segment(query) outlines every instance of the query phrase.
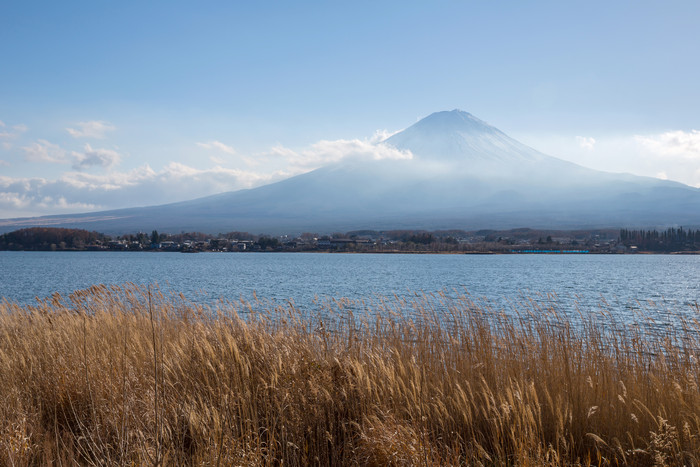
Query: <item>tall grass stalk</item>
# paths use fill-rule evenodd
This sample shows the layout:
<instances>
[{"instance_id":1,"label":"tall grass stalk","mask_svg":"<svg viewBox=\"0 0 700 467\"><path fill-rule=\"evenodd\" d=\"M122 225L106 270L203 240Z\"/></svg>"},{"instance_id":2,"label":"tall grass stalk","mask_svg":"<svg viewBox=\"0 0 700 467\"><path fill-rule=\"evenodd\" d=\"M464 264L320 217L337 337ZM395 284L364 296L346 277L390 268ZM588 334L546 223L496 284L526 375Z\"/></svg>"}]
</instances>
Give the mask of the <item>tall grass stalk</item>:
<instances>
[{"instance_id":1,"label":"tall grass stalk","mask_svg":"<svg viewBox=\"0 0 700 467\"><path fill-rule=\"evenodd\" d=\"M338 299L319 306L318 317L308 318L290 302L282 305L260 301L225 303L209 309L149 288L128 285L121 287L98 286L64 297L57 295L25 308L8 302L0 304L0 465L146 464L175 465L697 465L700 458L700 323L679 313L664 331L648 314L642 326L625 324L608 312L569 314L534 301L522 302L506 313L465 296L417 295L412 299L395 297L369 303Z\"/></svg>"}]
</instances>

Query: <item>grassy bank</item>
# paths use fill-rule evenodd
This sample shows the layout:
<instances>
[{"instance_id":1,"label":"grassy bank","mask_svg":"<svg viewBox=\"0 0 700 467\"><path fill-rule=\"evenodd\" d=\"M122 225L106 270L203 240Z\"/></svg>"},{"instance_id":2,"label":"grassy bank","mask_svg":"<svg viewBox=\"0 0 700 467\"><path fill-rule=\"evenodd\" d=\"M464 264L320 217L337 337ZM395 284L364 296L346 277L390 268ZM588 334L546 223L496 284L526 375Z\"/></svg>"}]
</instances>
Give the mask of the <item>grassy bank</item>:
<instances>
[{"instance_id":1,"label":"grassy bank","mask_svg":"<svg viewBox=\"0 0 700 467\"><path fill-rule=\"evenodd\" d=\"M531 303L509 318L465 297L450 300L440 296L407 302L399 299L375 303L367 315L353 315L346 300L329 304L322 319L302 319L294 307L236 303L208 311L179 298L127 285L123 288L98 287L31 307L0 304L0 464L5 465L85 464L250 465L697 465L700 453L700 369L696 349L700 349L700 324L678 318L677 327L651 338L640 327L623 327L603 311L594 317L567 318Z\"/></svg>"}]
</instances>

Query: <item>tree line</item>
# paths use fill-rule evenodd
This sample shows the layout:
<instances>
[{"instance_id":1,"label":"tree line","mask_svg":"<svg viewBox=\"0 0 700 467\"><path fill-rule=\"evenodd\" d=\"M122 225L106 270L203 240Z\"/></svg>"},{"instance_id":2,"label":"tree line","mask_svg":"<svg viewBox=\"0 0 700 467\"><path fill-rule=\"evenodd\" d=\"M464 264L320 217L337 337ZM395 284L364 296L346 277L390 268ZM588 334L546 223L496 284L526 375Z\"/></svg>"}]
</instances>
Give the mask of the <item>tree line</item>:
<instances>
[{"instance_id":1,"label":"tree line","mask_svg":"<svg viewBox=\"0 0 700 467\"><path fill-rule=\"evenodd\" d=\"M19 250L40 251L63 250L79 250L83 249L87 246L108 241L109 237L101 233L78 229L39 227L32 227L11 232L0 235L0 250Z\"/></svg>"},{"instance_id":2,"label":"tree line","mask_svg":"<svg viewBox=\"0 0 700 467\"><path fill-rule=\"evenodd\" d=\"M675 251L696 251L700 249L700 230L685 229L681 228L669 228L665 231L649 230L638 230L620 229L620 240L622 244L628 247L634 246L641 250L648 251L662 251L666 252Z\"/></svg>"},{"instance_id":3,"label":"tree line","mask_svg":"<svg viewBox=\"0 0 700 467\"><path fill-rule=\"evenodd\" d=\"M634 247L640 251L667 252L700 251L700 230L670 228L664 231L624 229L618 231L550 231L557 235L556 243L549 232L527 229L516 229L508 231L435 231L431 232L420 230L356 231L326 235L304 233L297 237L256 235L245 232L231 232L215 236L199 232L172 234L162 234L155 230L150 233L129 234L116 237L115 242L107 235L97 232L77 229L42 227L31 227L0 235L0 250L31 250L35 251L105 249L113 243L125 249L159 249L159 243L167 240L179 244L187 242L206 243L209 250L221 251L228 241L246 241L259 250L282 250L299 251L329 248L337 250L366 251L463 251L468 252L489 251L509 251L514 248L540 247L545 244L555 244L565 247L584 246L592 251L600 252L613 251L614 244Z\"/></svg>"}]
</instances>

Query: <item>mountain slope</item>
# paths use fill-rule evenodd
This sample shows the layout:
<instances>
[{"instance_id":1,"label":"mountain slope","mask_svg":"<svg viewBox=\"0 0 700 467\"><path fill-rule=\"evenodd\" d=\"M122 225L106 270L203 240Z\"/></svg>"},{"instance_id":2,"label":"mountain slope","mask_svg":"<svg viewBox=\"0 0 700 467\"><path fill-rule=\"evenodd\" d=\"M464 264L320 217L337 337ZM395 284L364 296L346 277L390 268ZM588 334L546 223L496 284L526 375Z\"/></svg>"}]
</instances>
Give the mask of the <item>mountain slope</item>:
<instances>
[{"instance_id":1,"label":"mountain slope","mask_svg":"<svg viewBox=\"0 0 700 467\"><path fill-rule=\"evenodd\" d=\"M515 140L468 113L456 110L435 113L383 142L414 155L410 160L348 160L279 182L253 189L226 193L174 204L76 215L0 221L0 230L12 230L21 226L46 225L79 227L111 233L143 230L222 232L236 230L272 233L311 231L327 232L369 228L463 228L467 229L529 227L554 228L685 225L700 225L700 190L679 183L625 174L613 174L592 170L541 153Z\"/></svg>"}]
</instances>

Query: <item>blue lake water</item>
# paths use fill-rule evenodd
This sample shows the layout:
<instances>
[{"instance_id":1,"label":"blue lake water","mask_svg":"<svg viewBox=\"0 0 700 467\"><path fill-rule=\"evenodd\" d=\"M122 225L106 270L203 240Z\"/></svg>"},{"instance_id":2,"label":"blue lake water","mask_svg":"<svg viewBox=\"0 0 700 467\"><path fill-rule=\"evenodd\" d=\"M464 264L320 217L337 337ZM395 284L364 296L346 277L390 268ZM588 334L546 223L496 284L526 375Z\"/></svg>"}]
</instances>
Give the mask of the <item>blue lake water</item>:
<instances>
[{"instance_id":1,"label":"blue lake water","mask_svg":"<svg viewBox=\"0 0 700 467\"><path fill-rule=\"evenodd\" d=\"M324 299L343 297L370 300L383 296L411 296L417 293L466 293L475 299L488 301L499 307L507 307L529 297L541 302L551 300L554 293L559 306L596 311L606 302L605 308L623 315L637 308L650 307L661 312L667 310L699 317L695 305L700 297L700 256L670 255L440 255L281 253L202 253L198 254L131 252L0 252L0 297L22 304L35 303L35 297L44 298L58 291L62 295L97 284L158 284L166 291L180 292L193 301L212 305L220 299L252 299L255 294L263 299L284 302L292 299L301 309L312 310Z\"/></svg>"}]
</instances>

